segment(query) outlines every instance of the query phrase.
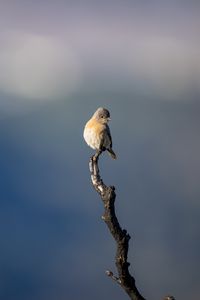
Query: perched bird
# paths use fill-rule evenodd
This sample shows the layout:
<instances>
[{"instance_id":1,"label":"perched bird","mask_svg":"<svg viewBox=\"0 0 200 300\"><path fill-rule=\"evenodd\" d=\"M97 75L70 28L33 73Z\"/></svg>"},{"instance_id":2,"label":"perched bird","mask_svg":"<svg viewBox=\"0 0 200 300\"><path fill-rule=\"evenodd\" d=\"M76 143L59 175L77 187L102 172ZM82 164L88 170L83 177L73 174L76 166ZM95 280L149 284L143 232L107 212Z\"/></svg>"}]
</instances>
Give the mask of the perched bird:
<instances>
[{"instance_id":1,"label":"perched bird","mask_svg":"<svg viewBox=\"0 0 200 300\"><path fill-rule=\"evenodd\" d=\"M91 148L97 150L98 153L107 150L113 159L116 159L116 155L112 149L112 140L108 123L110 120L110 114L108 110L104 108L101 107L96 110L91 119L87 122L85 126L83 135L86 142Z\"/></svg>"}]
</instances>

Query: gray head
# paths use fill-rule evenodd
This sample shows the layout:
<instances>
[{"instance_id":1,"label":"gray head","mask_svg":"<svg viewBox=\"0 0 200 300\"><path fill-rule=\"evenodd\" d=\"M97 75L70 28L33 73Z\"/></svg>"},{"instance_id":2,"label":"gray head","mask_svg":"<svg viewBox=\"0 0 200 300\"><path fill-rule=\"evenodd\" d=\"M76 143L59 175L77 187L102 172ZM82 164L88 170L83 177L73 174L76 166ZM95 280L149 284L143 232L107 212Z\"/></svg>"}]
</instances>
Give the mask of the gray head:
<instances>
[{"instance_id":1,"label":"gray head","mask_svg":"<svg viewBox=\"0 0 200 300\"><path fill-rule=\"evenodd\" d=\"M103 124L109 123L107 122L110 121L110 114L108 110L104 108L101 107L97 109L93 116L93 118L94 118Z\"/></svg>"}]
</instances>

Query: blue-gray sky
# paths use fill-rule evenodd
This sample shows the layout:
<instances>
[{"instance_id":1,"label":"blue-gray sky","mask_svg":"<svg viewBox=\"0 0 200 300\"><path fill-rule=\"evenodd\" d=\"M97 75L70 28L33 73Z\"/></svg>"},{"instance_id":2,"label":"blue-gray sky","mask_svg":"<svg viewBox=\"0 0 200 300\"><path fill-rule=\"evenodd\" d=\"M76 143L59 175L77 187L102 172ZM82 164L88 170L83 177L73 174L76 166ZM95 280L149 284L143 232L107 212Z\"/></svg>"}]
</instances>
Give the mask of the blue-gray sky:
<instances>
[{"instance_id":1,"label":"blue-gray sky","mask_svg":"<svg viewBox=\"0 0 200 300\"><path fill-rule=\"evenodd\" d=\"M91 187L88 169L88 159L92 152L83 141L82 134L84 124L98 106L105 106L111 111L111 126L114 148L118 156L118 161L112 161L106 154L101 158L100 166L105 182L116 186L117 192L116 208L120 223L126 228L132 237L130 244L129 259L138 287L146 299L160 299L166 294L171 293L178 299L198 299L200 295L199 267L200 190L199 186L200 168L199 154L200 150L199 132L200 128L200 40L199 36L200 20L200 3L195 1L77 1L0 1L0 143L1 148L0 165L0 223L1 252L0 259L0 298L5 300L46 299L100 299L104 298L127 299L125 293L104 275L104 270L109 269L114 270L115 246L101 218L103 208L99 198Z\"/></svg>"}]
</instances>

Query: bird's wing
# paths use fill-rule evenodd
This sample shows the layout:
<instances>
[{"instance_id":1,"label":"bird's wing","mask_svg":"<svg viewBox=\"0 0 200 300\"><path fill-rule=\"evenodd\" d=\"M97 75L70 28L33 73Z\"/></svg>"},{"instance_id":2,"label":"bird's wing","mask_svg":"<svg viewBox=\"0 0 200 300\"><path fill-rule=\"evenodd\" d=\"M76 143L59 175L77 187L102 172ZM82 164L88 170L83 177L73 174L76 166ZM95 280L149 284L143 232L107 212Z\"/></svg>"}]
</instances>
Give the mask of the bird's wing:
<instances>
[{"instance_id":1,"label":"bird's wing","mask_svg":"<svg viewBox=\"0 0 200 300\"><path fill-rule=\"evenodd\" d=\"M110 141L110 148L112 148L112 139L109 126L106 124L106 128L108 137Z\"/></svg>"}]
</instances>

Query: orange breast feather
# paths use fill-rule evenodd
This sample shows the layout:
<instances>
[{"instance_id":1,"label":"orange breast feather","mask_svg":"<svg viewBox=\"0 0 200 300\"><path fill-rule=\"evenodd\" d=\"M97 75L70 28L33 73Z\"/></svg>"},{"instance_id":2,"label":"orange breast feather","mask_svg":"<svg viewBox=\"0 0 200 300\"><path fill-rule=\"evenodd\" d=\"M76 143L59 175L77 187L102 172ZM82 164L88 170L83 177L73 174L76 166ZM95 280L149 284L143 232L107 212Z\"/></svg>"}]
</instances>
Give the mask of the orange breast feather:
<instances>
[{"instance_id":1,"label":"orange breast feather","mask_svg":"<svg viewBox=\"0 0 200 300\"><path fill-rule=\"evenodd\" d=\"M88 129L93 129L91 130L95 131L96 136L97 135L100 135L105 129L105 125L102 124L98 122L94 119L91 119L91 121L90 119L86 125L87 130Z\"/></svg>"}]
</instances>

